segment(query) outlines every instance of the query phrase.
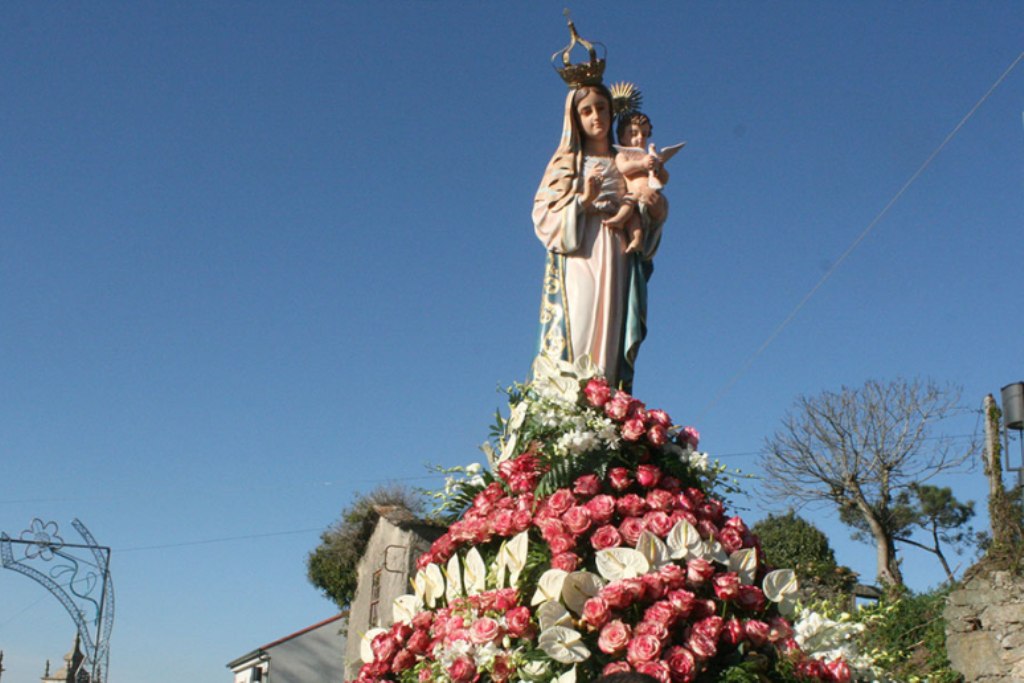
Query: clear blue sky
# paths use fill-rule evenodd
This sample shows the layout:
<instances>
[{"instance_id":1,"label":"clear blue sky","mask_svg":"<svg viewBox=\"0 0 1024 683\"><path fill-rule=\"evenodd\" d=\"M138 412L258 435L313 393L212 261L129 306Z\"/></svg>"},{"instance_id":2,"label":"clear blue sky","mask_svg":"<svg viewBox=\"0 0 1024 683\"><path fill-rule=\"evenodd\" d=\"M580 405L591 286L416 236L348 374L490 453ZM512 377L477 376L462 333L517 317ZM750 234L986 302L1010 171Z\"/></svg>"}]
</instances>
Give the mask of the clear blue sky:
<instances>
[{"instance_id":1,"label":"clear blue sky","mask_svg":"<svg viewBox=\"0 0 1024 683\"><path fill-rule=\"evenodd\" d=\"M304 579L304 556L352 496L389 479L430 486L423 463L458 464L476 460L502 386L524 377L533 352L543 256L528 219L533 193L560 132L564 88L546 60L567 41L560 3L354 2L140 2L6 2L0 10L0 530L16 535L35 517L58 521L68 536L77 516L114 552L117 615L112 642L111 681L228 681L227 661L334 612ZM1019 304L1024 288L1024 65L1016 68L788 326L719 399L749 358L1024 49L1024 14L1017 2L725 2L710 3L578 3L573 14L582 33L608 45L608 79L638 82L660 143L689 142L672 162L671 213L651 286L650 335L639 357L636 395L702 430L704 447L733 466L756 470L755 453L797 395L898 376L927 376L964 385L964 412L947 433L973 434L982 396L1024 376ZM32 682L70 646L73 626L55 599L24 576L0 570L0 633L7 683ZM840 560L872 578L872 554L820 511L810 511L831 533ZM926 588L942 578L932 560L908 553L905 565L913 587ZM983 499L985 484L978 470L954 480L961 498ZM753 483L744 514L754 520L771 508Z\"/></svg>"}]
</instances>

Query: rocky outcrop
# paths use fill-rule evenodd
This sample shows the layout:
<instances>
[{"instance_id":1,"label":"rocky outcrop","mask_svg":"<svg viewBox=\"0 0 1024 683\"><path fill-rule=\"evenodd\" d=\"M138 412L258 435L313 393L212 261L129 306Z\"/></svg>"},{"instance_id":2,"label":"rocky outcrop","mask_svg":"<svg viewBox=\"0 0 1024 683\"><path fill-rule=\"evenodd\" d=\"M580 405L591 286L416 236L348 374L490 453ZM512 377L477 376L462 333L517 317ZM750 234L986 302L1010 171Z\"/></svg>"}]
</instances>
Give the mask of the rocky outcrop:
<instances>
[{"instance_id":1,"label":"rocky outcrop","mask_svg":"<svg viewBox=\"0 0 1024 683\"><path fill-rule=\"evenodd\" d=\"M1003 570L973 577L949 596L944 613L946 624L947 654L952 667L961 673L968 683L1019 683L1024 680L1024 578Z\"/></svg>"}]
</instances>

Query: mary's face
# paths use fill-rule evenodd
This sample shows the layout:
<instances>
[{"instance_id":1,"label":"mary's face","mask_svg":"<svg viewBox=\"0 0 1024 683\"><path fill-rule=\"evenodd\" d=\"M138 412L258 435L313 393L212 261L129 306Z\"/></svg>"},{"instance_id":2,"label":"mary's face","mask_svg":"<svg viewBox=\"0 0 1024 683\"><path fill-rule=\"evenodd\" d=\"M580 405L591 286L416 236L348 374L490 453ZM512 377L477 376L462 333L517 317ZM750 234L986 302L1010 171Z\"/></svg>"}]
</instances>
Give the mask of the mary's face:
<instances>
[{"instance_id":1,"label":"mary's face","mask_svg":"<svg viewBox=\"0 0 1024 683\"><path fill-rule=\"evenodd\" d=\"M609 134L611 123L611 116L610 105L606 98L596 89L590 89L575 105L577 115L583 135L590 139L606 139Z\"/></svg>"}]
</instances>

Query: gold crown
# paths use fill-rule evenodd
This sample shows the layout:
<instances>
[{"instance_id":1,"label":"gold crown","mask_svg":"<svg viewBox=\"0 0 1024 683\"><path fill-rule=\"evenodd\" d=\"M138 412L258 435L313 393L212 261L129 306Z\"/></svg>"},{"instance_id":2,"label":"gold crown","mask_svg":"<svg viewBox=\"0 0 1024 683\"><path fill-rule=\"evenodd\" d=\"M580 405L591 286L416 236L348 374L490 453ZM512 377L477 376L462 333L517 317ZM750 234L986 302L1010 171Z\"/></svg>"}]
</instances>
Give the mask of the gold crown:
<instances>
[{"instance_id":1,"label":"gold crown","mask_svg":"<svg viewBox=\"0 0 1024 683\"><path fill-rule=\"evenodd\" d=\"M579 36L567 10L564 13L567 18L571 39L569 45L553 54L551 60L555 69L571 89L601 84L606 63L604 56L598 57L594 45L601 45L602 52L606 54L606 47L600 43L592 43ZM571 51L578 44L585 48L589 56L589 61L572 64L571 59ZM557 66L557 61L560 56L562 67Z\"/></svg>"}]
</instances>

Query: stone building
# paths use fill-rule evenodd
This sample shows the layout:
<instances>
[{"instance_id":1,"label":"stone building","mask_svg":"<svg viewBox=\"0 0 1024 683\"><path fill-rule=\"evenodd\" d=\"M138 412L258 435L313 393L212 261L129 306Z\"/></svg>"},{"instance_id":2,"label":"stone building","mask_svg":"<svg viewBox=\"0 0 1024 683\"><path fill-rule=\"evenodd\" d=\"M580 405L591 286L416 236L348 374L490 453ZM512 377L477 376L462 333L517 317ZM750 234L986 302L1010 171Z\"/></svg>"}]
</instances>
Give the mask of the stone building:
<instances>
[{"instance_id":1,"label":"stone building","mask_svg":"<svg viewBox=\"0 0 1024 683\"><path fill-rule=\"evenodd\" d=\"M415 563L420 554L428 550L432 542L444 533L446 527L416 518L409 510L398 506L378 506L374 509L380 517L357 566L357 588L350 607L349 634L345 655L346 669L345 680L355 679L361 664L360 647L362 635L372 628L392 625L392 602L396 597L411 592L410 582L416 570Z\"/></svg>"}]
</instances>

